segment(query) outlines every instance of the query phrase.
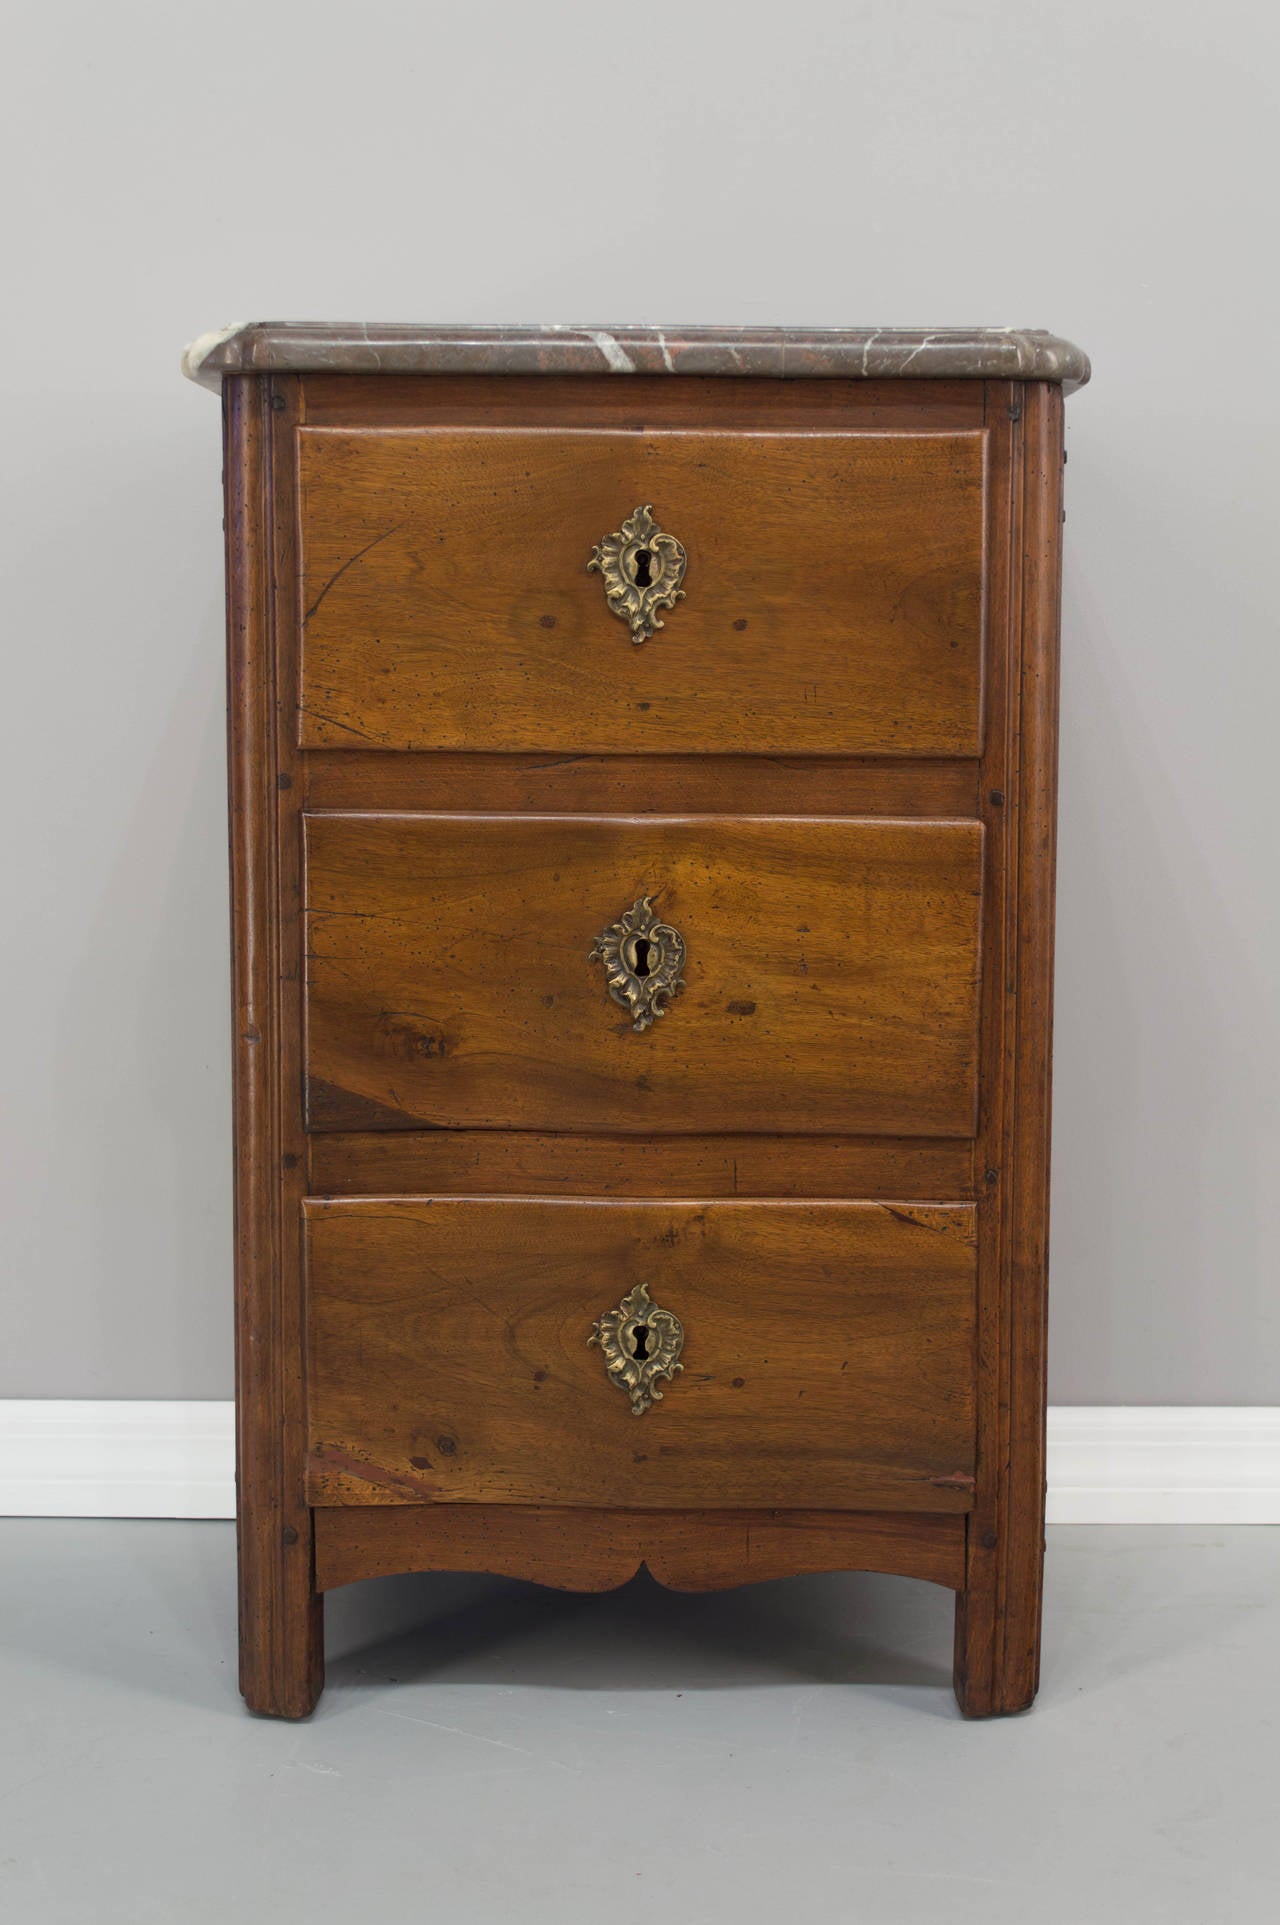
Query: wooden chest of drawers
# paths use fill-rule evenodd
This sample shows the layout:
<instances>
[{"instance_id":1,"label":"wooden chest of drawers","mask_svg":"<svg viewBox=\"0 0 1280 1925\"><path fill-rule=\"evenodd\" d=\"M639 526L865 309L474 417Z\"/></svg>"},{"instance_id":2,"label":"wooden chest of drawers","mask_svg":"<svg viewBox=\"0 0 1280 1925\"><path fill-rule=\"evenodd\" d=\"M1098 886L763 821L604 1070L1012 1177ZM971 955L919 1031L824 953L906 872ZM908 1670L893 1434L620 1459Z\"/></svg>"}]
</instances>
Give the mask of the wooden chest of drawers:
<instances>
[{"instance_id":1,"label":"wooden chest of drawers","mask_svg":"<svg viewBox=\"0 0 1280 1925\"><path fill-rule=\"evenodd\" d=\"M957 1592L956 1695L967 1714L1020 1710L1034 1697L1039 1645L1061 392L1089 374L1071 345L1037 333L334 329L259 324L196 344L187 371L223 392L226 432L237 1142L238 1367L242 1689L253 1710L302 1717L321 1689L323 1591L370 1574L476 1568L589 1591L619 1584L644 1563L666 1584L694 1589L844 1567L918 1575Z\"/></svg>"}]
</instances>

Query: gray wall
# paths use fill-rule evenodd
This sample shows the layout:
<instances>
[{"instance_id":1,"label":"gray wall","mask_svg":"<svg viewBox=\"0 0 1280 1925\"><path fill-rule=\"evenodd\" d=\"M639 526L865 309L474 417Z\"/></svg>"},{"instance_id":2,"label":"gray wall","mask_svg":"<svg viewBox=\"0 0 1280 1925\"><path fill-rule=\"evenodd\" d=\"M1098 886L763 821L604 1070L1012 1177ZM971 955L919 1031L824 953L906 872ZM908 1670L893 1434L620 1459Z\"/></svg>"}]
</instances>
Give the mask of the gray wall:
<instances>
[{"instance_id":1,"label":"gray wall","mask_svg":"<svg viewBox=\"0 0 1280 1925\"><path fill-rule=\"evenodd\" d=\"M218 407L177 375L178 348L196 332L242 317L1012 323L1054 327L1094 354L1096 381L1069 405L1052 1390L1059 1402L1256 1403L1276 1401L1277 1030L1277 386L1262 356L1275 350L1276 8L1120 0L721 5L277 3L72 5L24 0L7 13L3 181L16 206L4 327L6 832L4 1294L0 1395L217 1398L230 1392L230 1210Z\"/></svg>"}]
</instances>

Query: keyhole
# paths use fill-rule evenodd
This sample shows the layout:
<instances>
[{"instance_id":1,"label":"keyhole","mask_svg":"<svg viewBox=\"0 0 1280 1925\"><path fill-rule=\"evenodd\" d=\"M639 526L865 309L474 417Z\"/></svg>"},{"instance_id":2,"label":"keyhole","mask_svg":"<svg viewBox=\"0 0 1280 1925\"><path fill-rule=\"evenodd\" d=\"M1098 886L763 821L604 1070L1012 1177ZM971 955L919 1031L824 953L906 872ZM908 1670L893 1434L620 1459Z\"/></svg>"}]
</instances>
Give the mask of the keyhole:
<instances>
[{"instance_id":1,"label":"keyhole","mask_svg":"<svg viewBox=\"0 0 1280 1925\"><path fill-rule=\"evenodd\" d=\"M633 1353L636 1359L642 1361L647 1359L648 1350L649 1326L641 1324L635 1327L633 1333Z\"/></svg>"},{"instance_id":2,"label":"keyhole","mask_svg":"<svg viewBox=\"0 0 1280 1925\"><path fill-rule=\"evenodd\" d=\"M648 938L639 937L634 945L635 967L635 975L642 979L647 978L651 972L650 953L652 946Z\"/></svg>"},{"instance_id":3,"label":"keyhole","mask_svg":"<svg viewBox=\"0 0 1280 1925\"><path fill-rule=\"evenodd\" d=\"M651 571L652 553L647 549L642 549L634 556L634 576L635 584L642 588L648 588L651 584Z\"/></svg>"}]
</instances>

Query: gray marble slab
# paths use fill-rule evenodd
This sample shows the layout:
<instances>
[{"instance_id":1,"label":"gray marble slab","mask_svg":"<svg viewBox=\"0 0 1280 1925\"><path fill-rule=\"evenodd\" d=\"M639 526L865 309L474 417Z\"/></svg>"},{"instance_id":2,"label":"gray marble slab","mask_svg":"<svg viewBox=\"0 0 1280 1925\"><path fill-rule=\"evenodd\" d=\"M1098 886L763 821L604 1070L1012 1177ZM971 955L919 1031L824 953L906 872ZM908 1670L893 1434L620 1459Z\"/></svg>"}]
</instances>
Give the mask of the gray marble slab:
<instances>
[{"instance_id":1,"label":"gray marble slab","mask_svg":"<svg viewBox=\"0 0 1280 1925\"><path fill-rule=\"evenodd\" d=\"M1084 385L1090 374L1089 358L1075 345L1046 331L1006 328L811 328L600 326L456 326L257 322L233 326L198 338L184 352L183 369L189 378L218 392L223 375L240 373L575 374L746 376L781 378L986 378L1060 383L1067 392Z\"/></svg>"}]
</instances>

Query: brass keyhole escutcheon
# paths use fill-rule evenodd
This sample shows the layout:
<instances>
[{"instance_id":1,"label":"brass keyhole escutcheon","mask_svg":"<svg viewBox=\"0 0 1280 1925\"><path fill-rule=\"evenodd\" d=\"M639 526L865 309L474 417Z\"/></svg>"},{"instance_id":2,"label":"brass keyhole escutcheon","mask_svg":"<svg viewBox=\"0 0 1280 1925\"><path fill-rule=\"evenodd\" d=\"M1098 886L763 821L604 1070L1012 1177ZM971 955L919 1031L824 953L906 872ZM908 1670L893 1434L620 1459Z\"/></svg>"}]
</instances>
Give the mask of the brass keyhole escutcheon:
<instances>
[{"instance_id":1,"label":"brass keyhole escutcheon","mask_svg":"<svg viewBox=\"0 0 1280 1925\"><path fill-rule=\"evenodd\" d=\"M654 1304L644 1283L635 1285L618 1306L596 1321L587 1342L602 1349L610 1380L630 1396L633 1415L639 1416L664 1397L657 1380L671 1381L684 1368L680 1360L685 1330L675 1314Z\"/></svg>"},{"instance_id":2,"label":"brass keyhole escutcheon","mask_svg":"<svg viewBox=\"0 0 1280 1925\"><path fill-rule=\"evenodd\" d=\"M687 564L686 550L674 536L663 531L655 520L650 506L644 505L623 521L621 528L595 544L586 571L600 573L604 581L607 604L612 613L629 624L633 644L640 645L664 625L657 610L672 608L685 592L682 586Z\"/></svg>"},{"instance_id":3,"label":"brass keyhole escutcheon","mask_svg":"<svg viewBox=\"0 0 1280 1925\"><path fill-rule=\"evenodd\" d=\"M683 936L671 924L661 921L654 911L651 896L638 899L622 918L599 934L588 958L604 964L610 998L630 1013L634 1031L642 1033L666 1012L666 1006L684 985L682 974L686 954Z\"/></svg>"}]
</instances>

